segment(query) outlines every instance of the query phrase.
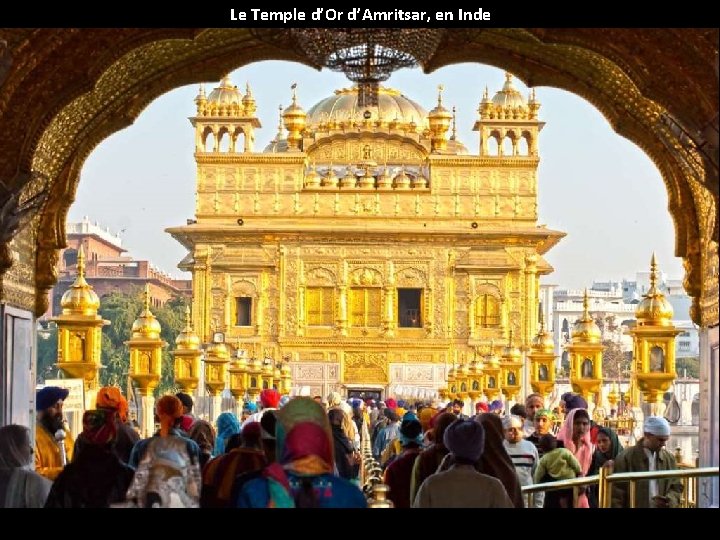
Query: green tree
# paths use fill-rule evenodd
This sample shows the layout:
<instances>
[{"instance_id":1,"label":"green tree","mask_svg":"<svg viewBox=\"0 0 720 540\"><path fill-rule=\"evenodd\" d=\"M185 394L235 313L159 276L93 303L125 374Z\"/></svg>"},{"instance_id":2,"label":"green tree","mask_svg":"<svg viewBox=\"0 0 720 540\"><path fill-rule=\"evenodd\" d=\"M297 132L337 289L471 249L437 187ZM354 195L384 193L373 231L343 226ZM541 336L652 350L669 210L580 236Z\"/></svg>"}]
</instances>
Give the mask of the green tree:
<instances>
[{"instance_id":1,"label":"green tree","mask_svg":"<svg viewBox=\"0 0 720 540\"><path fill-rule=\"evenodd\" d=\"M129 347L124 343L131 338L133 323L140 315L144 307L144 295L142 289L138 288L130 294L113 293L104 297L101 302L100 314L112 323L103 328L102 359L101 384L114 384L124 388L127 383L129 368ZM169 351L174 349L175 339L184 326L184 316L187 300L182 298L173 298L160 308L150 308L161 326L161 338L169 344L162 351L162 373L160 382L156 390L156 396L174 389L173 358Z\"/></svg>"},{"instance_id":2,"label":"green tree","mask_svg":"<svg viewBox=\"0 0 720 540\"><path fill-rule=\"evenodd\" d=\"M678 376L681 377L687 376L689 378L699 378L700 372L700 365L698 357L690 357L686 358L676 358L676 371Z\"/></svg>"},{"instance_id":3,"label":"green tree","mask_svg":"<svg viewBox=\"0 0 720 540\"><path fill-rule=\"evenodd\" d=\"M57 328L53 323L50 326L42 330L42 332L38 332L37 343L37 353L36 380L37 384L44 384L45 379L57 377L57 369L55 365L57 361L57 345L58 337Z\"/></svg>"}]
</instances>

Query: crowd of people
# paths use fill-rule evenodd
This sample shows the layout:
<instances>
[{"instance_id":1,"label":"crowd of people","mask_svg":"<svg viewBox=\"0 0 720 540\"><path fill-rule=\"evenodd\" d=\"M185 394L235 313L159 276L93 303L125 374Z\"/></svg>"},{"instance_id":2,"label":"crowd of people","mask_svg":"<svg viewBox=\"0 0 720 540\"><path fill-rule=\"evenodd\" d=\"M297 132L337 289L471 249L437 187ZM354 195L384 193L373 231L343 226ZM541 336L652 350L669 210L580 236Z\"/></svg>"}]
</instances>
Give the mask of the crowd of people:
<instances>
[{"instance_id":1,"label":"crowd of people","mask_svg":"<svg viewBox=\"0 0 720 540\"><path fill-rule=\"evenodd\" d=\"M193 397L184 393L163 396L155 402L157 433L143 440L128 420L128 403L116 387L104 387L98 391L96 408L83 413L82 430L76 441L64 428L62 407L68 391L58 387L45 387L36 393L37 418L34 448L27 427L11 425L0 428L0 507L178 507L187 508L330 507L363 508L368 504L359 484L362 440L369 440L374 458L381 464L389 498L396 508L520 508L529 506L551 508L598 507L597 487L581 489L577 498L570 489L549 490L530 499L523 495L520 487L596 474L604 466L617 472L670 470L676 468L675 457L664 448L671 431L664 417L646 417L643 436L634 446L623 449L614 430L594 424L581 395L563 394L559 412L564 419L556 423L555 412L544 407L543 396L532 394L504 414L502 403L477 403L475 416L467 417L460 399L444 405L399 400L343 399L338 392L313 398L281 396L274 388L261 391L259 404L247 403L240 418L231 412L220 413L214 425L193 415ZM678 507L683 485L679 480L670 478L637 482L636 507ZM613 483L612 506L628 507L628 485Z\"/></svg>"}]
</instances>

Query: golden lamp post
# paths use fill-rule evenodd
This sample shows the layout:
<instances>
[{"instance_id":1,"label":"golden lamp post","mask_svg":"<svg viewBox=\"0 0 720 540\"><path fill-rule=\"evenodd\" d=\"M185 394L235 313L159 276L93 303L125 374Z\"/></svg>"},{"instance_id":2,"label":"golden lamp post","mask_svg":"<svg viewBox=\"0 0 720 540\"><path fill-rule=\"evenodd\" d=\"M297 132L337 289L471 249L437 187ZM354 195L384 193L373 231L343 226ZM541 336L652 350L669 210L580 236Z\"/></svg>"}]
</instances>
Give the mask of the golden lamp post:
<instances>
[{"instance_id":1,"label":"golden lamp post","mask_svg":"<svg viewBox=\"0 0 720 540\"><path fill-rule=\"evenodd\" d=\"M508 344L503 350L503 354L500 362L502 385L501 391L508 401L513 401L518 394L521 388L521 373L523 364L521 351L513 345L513 333L510 329Z\"/></svg>"},{"instance_id":2,"label":"golden lamp post","mask_svg":"<svg viewBox=\"0 0 720 540\"><path fill-rule=\"evenodd\" d=\"M229 387L231 393L236 401L236 411L238 414L238 418L241 416L245 394L246 394L248 383L248 368L245 350L241 349L239 339L238 341L235 357L228 368L230 382Z\"/></svg>"},{"instance_id":3,"label":"golden lamp post","mask_svg":"<svg viewBox=\"0 0 720 540\"><path fill-rule=\"evenodd\" d=\"M93 406L99 385L98 370L101 364L101 347L102 327L111 323L97 314L101 302L97 295L85 279L85 260L84 251L81 244L77 257L77 277L71 286L63 295L61 301L62 314L52 319L57 325L57 366L70 377L83 380L85 406L89 408Z\"/></svg>"},{"instance_id":4,"label":"golden lamp post","mask_svg":"<svg viewBox=\"0 0 720 540\"><path fill-rule=\"evenodd\" d=\"M574 392L580 393L587 401L589 406L592 400L597 406L601 398L600 394L602 383L602 360L603 346L601 342L601 331L589 313L589 304L587 288L584 293L583 306L583 315L575 322L571 336L571 343L566 346L570 359L570 381ZM597 395L597 399L592 399L593 395Z\"/></svg>"},{"instance_id":5,"label":"golden lamp post","mask_svg":"<svg viewBox=\"0 0 720 540\"><path fill-rule=\"evenodd\" d=\"M249 400L255 404L259 399L260 393L263 388L262 366L260 361L254 353L248 364L248 370L247 389Z\"/></svg>"},{"instance_id":6,"label":"golden lamp post","mask_svg":"<svg viewBox=\"0 0 720 540\"><path fill-rule=\"evenodd\" d=\"M633 336L634 346L633 375L645 401L650 404L652 415L663 415L663 395L670 387L676 377L675 356L675 338L681 332L672 324L673 308L658 287L658 274L656 258L654 252L651 261L650 288L636 309L637 325L628 332Z\"/></svg>"},{"instance_id":7,"label":"golden lamp post","mask_svg":"<svg viewBox=\"0 0 720 540\"><path fill-rule=\"evenodd\" d=\"M280 369L280 385L279 390L282 395L290 395L292 388L292 375L290 363L290 355L283 355L283 360Z\"/></svg>"},{"instance_id":8,"label":"golden lamp post","mask_svg":"<svg viewBox=\"0 0 720 540\"><path fill-rule=\"evenodd\" d=\"M456 376L455 360L453 357L453 364L451 368L448 372L447 379L447 384L448 390L447 397L449 400L453 400L457 398L458 392L458 388Z\"/></svg>"},{"instance_id":9,"label":"golden lamp post","mask_svg":"<svg viewBox=\"0 0 720 540\"><path fill-rule=\"evenodd\" d=\"M209 344L205 352L205 386L212 398L212 403L211 418L216 418L221 412L222 399L221 395L226 386L227 370L230 356L227 348L224 342L224 335L220 332L215 332L213 338L213 343Z\"/></svg>"},{"instance_id":10,"label":"golden lamp post","mask_svg":"<svg viewBox=\"0 0 720 540\"><path fill-rule=\"evenodd\" d=\"M469 395L468 391L469 389L469 372L468 367L465 361L466 360L465 353L463 353L463 357L456 371L456 376L457 398L465 402L467 402Z\"/></svg>"},{"instance_id":11,"label":"golden lamp post","mask_svg":"<svg viewBox=\"0 0 720 540\"><path fill-rule=\"evenodd\" d=\"M478 346L474 346L473 359L470 364L468 370L468 394L471 400L471 412L474 412L476 404L482 395L483 391L484 376L483 373L483 362L478 360Z\"/></svg>"},{"instance_id":12,"label":"golden lamp post","mask_svg":"<svg viewBox=\"0 0 720 540\"><path fill-rule=\"evenodd\" d=\"M174 377L176 385L182 390L190 394L194 393L198 386L200 373L202 352L200 339L194 332L191 325L190 314L190 307L187 305L185 315L185 327L178 335L176 339L176 347L173 353L174 357Z\"/></svg>"},{"instance_id":13,"label":"golden lamp post","mask_svg":"<svg viewBox=\"0 0 720 540\"><path fill-rule=\"evenodd\" d=\"M145 285L144 297L144 308L139 317L134 322L131 329L132 335L130 340L125 343L129 347L130 359L129 376L135 384L141 397L141 412L140 425L144 436L151 436L154 430L154 398L152 393L159 383L162 367L162 349L168 344L160 338L161 326L150 310L150 294L149 285Z\"/></svg>"},{"instance_id":14,"label":"golden lamp post","mask_svg":"<svg viewBox=\"0 0 720 540\"><path fill-rule=\"evenodd\" d=\"M554 343L551 333L546 331L544 320L543 312L541 309L540 314L538 334L533 339L528 357L531 363L531 378L530 383L533 391L543 396L543 399L547 398L551 393L556 381Z\"/></svg>"},{"instance_id":15,"label":"golden lamp post","mask_svg":"<svg viewBox=\"0 0 720 540\"><path fill-rule=\"evenodd\" d=\"M262 364L262 389L270 389L274 388L274 360L270 356L266 350Z\"/></svg>"},{"instance_id":16,"label":"golden lamp post","mask_svg":"<svg viewBox=\"0 0 720 540\"><path fill-rule=\"evenodd\" d=\"M494 341L491 341L489 352L486 357L485 366L483 370L485 377L485 393L489 401L494 401L499 397L501 390L501 369L498 358L494 351Z\"/></svg>"}]
</instances>

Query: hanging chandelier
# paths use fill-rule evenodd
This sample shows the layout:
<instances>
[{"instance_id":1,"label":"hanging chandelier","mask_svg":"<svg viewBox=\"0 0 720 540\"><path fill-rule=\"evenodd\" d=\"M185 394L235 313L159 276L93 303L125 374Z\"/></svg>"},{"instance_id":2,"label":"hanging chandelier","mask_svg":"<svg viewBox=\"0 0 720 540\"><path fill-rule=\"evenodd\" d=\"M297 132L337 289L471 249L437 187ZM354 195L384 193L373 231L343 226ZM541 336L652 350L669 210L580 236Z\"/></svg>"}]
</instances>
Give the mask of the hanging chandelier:
<instances>
[{"instance_id":1,"label":"hanging chandelier","mask_svg":"<svg viewBox=\"0 0 720 540\"><path fill-rule=\"evenodd\" d=\"M341 72L358 85L359 107L377 105L379 85L398 69L422 66L428 62L437 49L444 34L444 29L401 28L295 28L290 31L297 44L311 62L319 69L326 67L334 71Z\"/></svg>"}]
</instances>

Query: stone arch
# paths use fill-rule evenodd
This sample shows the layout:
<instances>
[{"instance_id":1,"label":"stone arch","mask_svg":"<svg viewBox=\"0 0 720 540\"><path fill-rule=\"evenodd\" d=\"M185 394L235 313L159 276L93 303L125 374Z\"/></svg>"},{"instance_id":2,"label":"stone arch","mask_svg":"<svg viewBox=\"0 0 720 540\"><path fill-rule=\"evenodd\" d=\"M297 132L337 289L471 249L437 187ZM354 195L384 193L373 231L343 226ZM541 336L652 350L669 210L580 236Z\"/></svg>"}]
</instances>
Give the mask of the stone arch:
<instances>
[{"instance_id":1,"label":"stone arch","mask_svg":"<svg viewBox=\"0 0 720 540\"><path fill-rule=\"evenodd\" d=\"M211 126L206 126L202 132L201 141L201 151L206 152L214 152L217 145L217 138L215 132Z\"/></svg>"},{"instance_id":2,"label":"stone arch","mask_svg":"<svg viewBox=\"0 0 720 540\"><path fill-rule=\"evenodd\" d=\"M486 295L490 295L495 297L501 304L504 300L501 289L496 285L489 283L483 283L476 286L475 291L475 296Z\"/></svg>"},{"instance_id":3,"label":"stone arch","mask_svg":"<svg viewBox=\"0 0 720 540\"><path fill-rule=\"evenodd\" d=\"M252 282L244 279L233 281L231 289L232 295L234 297L240 297L242 296L255 298L259 297L258 292L256 285Z\"/></svg>"},{"instance_id":4,"label":"stone arch","mask_svg":"<svg viewBox=\"0 0 720 540\"><path fill-rule=\"evenodd\" d=\"M234 129L232 136L231 145L231 152L241 153L245 151L245 148L247 135L245 131L242 127L239 126Z\"/></svg>"},{"instance_id":5,"label":"stone arch","mask_svg":"<svg viewBox=\"0 0 720 540\"><path fill-rule=\"evenodd\" d=\"M216 151L222 153L229 153L231 150L231 138L229 130L227 126L222 126L218 129L217 136L217 140Z\"/></svg>"},{"instance_id":6,"label":"stone arch","mask_svg":"<svg viewBox=\"0 0 720 540\"><path fill-rule=\"evenodd\" d=\"M10 192L20 193L20 200L46 188L49 196L32 228L37 231L35 265L36 313L42 313L47 302L45 294L55 281L56 251L65 245L64 221L78 183L80 167L91 150L106 137L130 124L153 99L176 86L220 78L225 72L258 59L295 60L309 64L287 36L270 45L257 39L248 29L134 29L91 29L80 34L70 29L15 29L7 42L14 64L32 67L7 71L3 81L3 100L0 104L0 176ZM698 323L718 322L717 278L703 288L703 274L708 273L708 260L715 256L718 228L717 119L718 102L716 29L608 29L600 34L583 29L470 29L445 34L443 46L425 66L427 71L458 62L481 62L510 70L530 86L549 85L573 92L596 106L619 134L638 144L657 165L667 188L670 212L675 226L676 254L686 259L686 289L693 298L692 318ZM6 237L0 247L0 270L4 272L13 261ZM52 96L43 107L29 106L28 88L38 95ZM711 140L711 151L700 154L693 149L689 133L696 141ZM26 137L19 141L12 138L22 127ZM708 297L701 310L700 295Z\"/></svg>"}]
</instances>

